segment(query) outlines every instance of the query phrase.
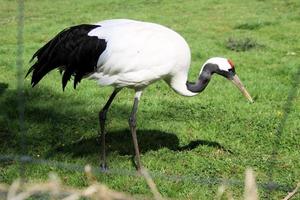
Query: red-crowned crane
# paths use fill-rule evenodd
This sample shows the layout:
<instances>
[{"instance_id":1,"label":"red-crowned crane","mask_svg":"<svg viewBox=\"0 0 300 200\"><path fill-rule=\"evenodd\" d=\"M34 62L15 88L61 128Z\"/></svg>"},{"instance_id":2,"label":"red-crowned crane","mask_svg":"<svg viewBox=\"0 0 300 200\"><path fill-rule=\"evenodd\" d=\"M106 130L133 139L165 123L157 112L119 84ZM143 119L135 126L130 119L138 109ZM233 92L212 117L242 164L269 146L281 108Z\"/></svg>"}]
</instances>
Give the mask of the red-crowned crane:
<instances>
[{"instance_id":1,"label":"red-crowned crane","mask_svg":"<svg viewBox=\"0 0 300 200\"><path fill-rule=\"evenodd\" d=\"M83 24L70 27L60 32L51 40L37 51L32 58L35 62L28 72L26 76L32 72L32 78L31 83L33 88L48 72L58 67L63 73L62 80L63 90L72 76L74 76L74 89L81 79L86 77L97 80L100 85L105 86L109 85L115 88L104 107L99 113L99 120L101 136L101 167L106 169L105 136L105 122L107 112L114 98L121 89L125 87L134 89L135 93L133 107L129 119L129 125L132 136L136 156L137 168L141 170L141 164L136 133L136 115L140 98L143 91L148 85L158 80L162 79L177 93L184 96L195 96L205 89L214 73L218 74L232 81L249 101L253 102L251 97L239 79L235 72L234 64L229 60L219 57L210 58L203 65L197 78L195 83L188 82L187 80L191 59L190 49L184 38L174 31L164 26L158 24L125 19L113 19L100 22L96 24Z\"/></svg>"}]
</instances>

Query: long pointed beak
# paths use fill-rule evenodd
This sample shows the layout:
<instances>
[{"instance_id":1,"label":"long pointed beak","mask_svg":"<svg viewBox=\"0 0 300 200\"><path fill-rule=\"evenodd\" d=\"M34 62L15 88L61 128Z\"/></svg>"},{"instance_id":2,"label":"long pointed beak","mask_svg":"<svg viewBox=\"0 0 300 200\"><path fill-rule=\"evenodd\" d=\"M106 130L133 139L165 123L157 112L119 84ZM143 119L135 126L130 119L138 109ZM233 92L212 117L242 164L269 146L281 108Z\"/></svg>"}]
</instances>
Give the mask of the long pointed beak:
<instances>
[{"instance_id":1,"label":"long pointed beak","mask_svg":"<svg viewBox=\"0 0 300 200\"><path fill-rule=\"evenodd\" d=\"M252 98L246 89L237 75L234 75L231 80L233 83L233 84L237 86L238 88L247 99L252 103L254 102Z\"/></svg>"}]
</instances>

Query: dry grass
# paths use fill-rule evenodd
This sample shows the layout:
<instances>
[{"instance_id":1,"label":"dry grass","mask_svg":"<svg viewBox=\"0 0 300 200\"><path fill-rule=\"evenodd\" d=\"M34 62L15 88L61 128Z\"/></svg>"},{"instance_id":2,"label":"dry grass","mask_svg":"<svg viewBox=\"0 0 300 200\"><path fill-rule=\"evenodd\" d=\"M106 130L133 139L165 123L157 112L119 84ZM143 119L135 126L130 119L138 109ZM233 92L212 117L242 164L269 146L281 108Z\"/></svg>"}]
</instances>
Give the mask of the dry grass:
<instances>
[{"instance_id":1,"label":"dry grass","mask_svg":"<svg viewBox=\"0 0 300 200\"><path fill-rule=\"evenodd\" d=\"M77 200L83 198L94 200L132 200L137 198L130 195L110 189L106 186L98 182L91 172L92 172L91 167L87 165L85 168L86 177L89 183L88 187L81 189L79 189L63 185L57 175L50 173L48 181L40 183L27 183L23 182L19 179L15 180L11 185L4 184L0 184L0 193L1 197L5 196L5 199L10 200L25 200L31 197L40 197L44 195L48 197L52 200ZM244 200L259 200L257 185L253 169L247 169L245 175L245 179ZM142 169L139 175L143 176L152 193L155 200L162 200L163 198L159 192L153 180L146 169ZM216 199L219 200L224 199L233 200L233 194L230 190L228 186L224 183L219 187L217 192ZM283 200L289 200L296 196L300 187L300 183L298 183L296 188L285 197L284 196Z\"/></svg>"},{"instance_id":2,"label":"dry grass","mask_svg":"<svg viewBox=\"0 0 300 200\"><path fill-rule=\"evenodd\" d=\"M244 196L244 200L259 200L259 198L258 189L254 172L251 168L250 168L246 170L245 175L245 179ZM234 200L233 195L232 193L226 184L222 184L218 189L216 197L217 200L227 199L230 200ZM284 196L283 200L289 200L296 196L296 195L298 192L300 185L300 181L297 185L297 187L285 197Z\"/></svg>"},{"instance_id":3,"label":"dry grass","mask_svg":"<svg viewBox=\"0 0 300 200\"><path fill-rule=\"evenodd\" d=\"M74 200L81 199L79 198L84 197L89 199L114 200L121 199L125 200L129 199L133 199L133 198L123 193L118 192L110 189L104 185L99 183L94 183L86 188L82 189L77 189L69 187L62 185L59 178L55 174L50 174L48 181L43 183L38 183L28 184L30 183L23 184L21 180L19 179L13 182L11 186L5 185L0 185L0 191L6 193L6 200L24 200L30 197L35 196L39 196L50 195L51 199Z\"/></svg>"}]
</instances>

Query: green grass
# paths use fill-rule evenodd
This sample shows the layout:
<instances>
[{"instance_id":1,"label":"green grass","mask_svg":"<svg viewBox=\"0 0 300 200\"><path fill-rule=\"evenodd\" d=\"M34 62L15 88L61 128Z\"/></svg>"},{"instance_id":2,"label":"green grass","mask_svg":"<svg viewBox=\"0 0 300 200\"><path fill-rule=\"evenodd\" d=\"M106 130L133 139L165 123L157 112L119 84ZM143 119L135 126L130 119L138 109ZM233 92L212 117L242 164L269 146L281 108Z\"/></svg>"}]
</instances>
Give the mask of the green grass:
<instances>
[{"instance_id":1,"label":"green grass","mask_svg":"<svg viewBox=\"0 0 300 200\"><path fill-rule=\"evenodd\" d=\"M285 115L284 107L293 84L295 75L300 67L300 33L299 0L276 1L252 0L248 1L232 0L228 1L192 0L183 1L109 0L95 1L91 0L79 1L28 0L25 4L24 54L24 75L30 65L28 62L34 52L63 28L76 24L94 22L111 18L130 18L160 23L174 29L185 37L192 50L192 64L190 72L190 80L195 79L203 62L210 57L221 56L231 58L236 65L237 73L255 99L255 104L249 104L233 85L223 78L215 76L205 91L196 97L186 98L176 94L163 82L157 82L146 89L142 97L138 114L138 134L143 164L151 171L167 175L196 176L207 178L243 179L245 169L249 166L254 168L259 182L266 182L271 180L293 188L300 179L300 108L299 83L295 92L295 97L289 105L290 111L282 132L278 132L282 119ZM32 157L83 165L87 163L98 166L100 147L96 140L98 128L98 114L113 88L101 88L93 81L83 80L77 90L73 90L71 84L62 92L59 72L52 72L34 89L30 89L30 78L26 78L24 84L26 138L18 132L16 48L17 12L17 1L0 0L0 154L20 154L27 153ZM111 169L121 169L133 171L132 157L133 149L127 122L133 101L133 91L125 89L117 97L108 115L108 162ZM159 177L154 180L163 196L176 199L213 199L217 190L217 185L197 184L191 181L172 181ZM38 164L27 164L26 173L28 180L45 179L50 171L54 171L61 175L65 183L78 187L86 185L84 174L53 166ZM114 189L134 194L151 196L144 180L136 177L117 175L97 175L98 179ZM10 183L19 176L19 163L12 162L0 162L0 181ZM252 38L259 46L240 52L230 50L225 46L229 38ZM274 191L270 193L263 188L259 188L260 197L267 199L279 199L287 194L283 191ZM235 193L235 197L241 197L243 187L232 185L231 189ZM21 149L20 144L24 138L27 148L26 153Z\"/></svg>"}]
</instances>

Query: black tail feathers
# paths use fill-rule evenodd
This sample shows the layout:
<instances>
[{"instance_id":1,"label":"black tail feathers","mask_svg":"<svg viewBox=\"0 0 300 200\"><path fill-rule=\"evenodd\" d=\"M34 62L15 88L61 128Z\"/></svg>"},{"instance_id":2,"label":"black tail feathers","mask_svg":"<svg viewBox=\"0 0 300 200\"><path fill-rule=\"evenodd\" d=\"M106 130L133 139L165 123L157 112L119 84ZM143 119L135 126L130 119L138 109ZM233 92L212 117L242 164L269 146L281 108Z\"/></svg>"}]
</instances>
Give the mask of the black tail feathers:
<instances>
[{"instance_id":1,"label":"black tail feathers","mask_svg":"<svg viewBox=\"0 0 300 200\"><path fill-rule=\"evenodd\" d=\"M76 88L77 83L79 83L84 76L90 74L94 72L97 66L97 62L100 56L106 47L106 41L95 36L88 36L89 32L94 29L100 27L99 25L93 25L84 24L76 26L68 28L64 30L58 34L51 40L37 51L32 57L30 61L31 62L36 58L35 62L27 72L26 77L32 72L31 84L33 88L47 73L56 68L59 68L63 73L62 80L62 84L63 90L71 78L71 76L75 76L74 83L74 88Z\"/></svg>"}]
</instances>

